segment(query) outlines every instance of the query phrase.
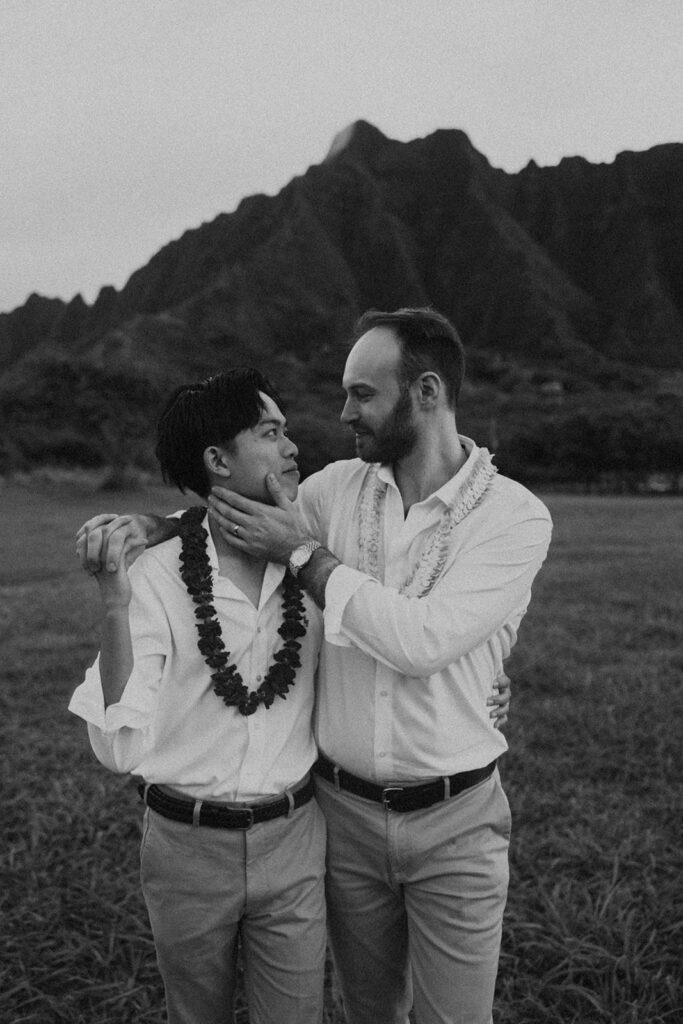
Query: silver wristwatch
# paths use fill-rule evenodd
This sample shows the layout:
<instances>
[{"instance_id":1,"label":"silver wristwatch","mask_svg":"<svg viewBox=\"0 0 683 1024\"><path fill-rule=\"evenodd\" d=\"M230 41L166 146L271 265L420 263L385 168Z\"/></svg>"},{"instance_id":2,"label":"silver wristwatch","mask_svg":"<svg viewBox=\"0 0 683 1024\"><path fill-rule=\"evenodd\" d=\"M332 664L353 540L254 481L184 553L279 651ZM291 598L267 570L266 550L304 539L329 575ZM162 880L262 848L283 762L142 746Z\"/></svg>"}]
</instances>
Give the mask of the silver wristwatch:
<instances>
[{"instance_id":1,"label":"silver wristwatch","mask_svg":"<svg viewBox=\"0 0 683 1024\"><path fill-rule=\"evenodd\" d=\"M294 577L297 577L302 568L308 563L314 551L321 547L320 543L314 540L310 540L295 548L290 557L288 564L288 568Z\"/></svg>"}]
</instances>

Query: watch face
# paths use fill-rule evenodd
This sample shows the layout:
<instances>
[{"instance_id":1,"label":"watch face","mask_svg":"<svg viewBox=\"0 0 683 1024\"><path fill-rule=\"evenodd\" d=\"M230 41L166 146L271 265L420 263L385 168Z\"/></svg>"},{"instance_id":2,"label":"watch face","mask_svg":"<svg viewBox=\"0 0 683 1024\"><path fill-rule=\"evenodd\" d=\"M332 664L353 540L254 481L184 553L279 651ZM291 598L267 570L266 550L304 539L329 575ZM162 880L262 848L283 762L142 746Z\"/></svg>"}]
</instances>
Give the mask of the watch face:
<instances>
[{"instance_id":1,"label":"watch face","mask_svg":"<svg viewBox=\"0 0 683 1024\"><path fill-rule=\"evenodd\" d=\"M307 564L316 548L321 546L317 543L312 541L304 544L295 549L290 556L289 563L290 570L296 575L300 569Z\"/></svg>"},{"instance_id":2,"label":"watch face","mask_svg":"<svg viewBox=\"0 0 683 1024\"><path fill-rule=\"evenodd\" d=\"M299 547L292 552L289 562L290 570L297 572L306 564L310 557L310 550L306 547Z\"/></svg>"}]
</instances>

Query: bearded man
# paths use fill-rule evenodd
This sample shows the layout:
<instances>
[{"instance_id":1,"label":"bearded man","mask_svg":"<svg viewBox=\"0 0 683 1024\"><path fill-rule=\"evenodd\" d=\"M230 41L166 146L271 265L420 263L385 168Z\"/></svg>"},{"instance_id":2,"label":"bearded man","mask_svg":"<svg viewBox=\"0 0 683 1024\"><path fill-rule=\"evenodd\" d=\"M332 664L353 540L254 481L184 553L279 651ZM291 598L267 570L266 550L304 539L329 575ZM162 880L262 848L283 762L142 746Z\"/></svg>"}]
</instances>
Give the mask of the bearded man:
<instances>
[{"instance_id":1,"label":"bearded man","mask_svg":"<svg viewBox=\"0 0 683 1024\"><path fill-rule=\"evenodd\" d=\"M430 309L403 309L388 313L369 311L359 320L343 377L346 399L341 418L354 432L358 459L334 463L304 481L295 505L273 476L267 481L275 506L255 502L219 486L208 500L225 541L239 551L283 564L295 562L304 587L323 611L324 631L314 725L320 754L316 767L317 795L328 824L327 893L329 934L348 1024L407 1024L411 1005L419 1024L490 1024L507 888L510 812L496 764L508 746L486 710L530 600L531 585L547 553L552 526L548 510L529 490L497 473L488 452L457 432L456 411L465 358L457 332L447 319ZM91 520L81 538L81 549L96 565L105 550L112 565L129 546L160 539L170 528L150 519L129 517L107 525Z\"/></svg>"}]
</instances>

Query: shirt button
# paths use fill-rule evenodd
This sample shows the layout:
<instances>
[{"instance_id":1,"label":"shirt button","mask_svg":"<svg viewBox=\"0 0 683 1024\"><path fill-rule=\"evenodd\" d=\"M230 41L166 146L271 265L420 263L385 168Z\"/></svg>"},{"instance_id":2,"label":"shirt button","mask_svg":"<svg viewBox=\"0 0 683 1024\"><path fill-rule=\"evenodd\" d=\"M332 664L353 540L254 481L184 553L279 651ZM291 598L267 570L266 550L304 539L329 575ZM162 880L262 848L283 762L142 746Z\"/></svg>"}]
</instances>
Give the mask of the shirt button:
<instances>
[{"instance_id":1,"label":"shirt button","mask_svg":"<svg viewBox=\"0 0 683 1024\"><path fill-rule=\"evenodd\" d=\"M261 682L262 680L262 675L258 674L260 675L257 675L256 680L257 682Z\"/></svg>"},{"instance_id":2,"label":"shirt button","mask_svg":"<svg viewBox=\"0 0 683 1024\"><path fill-rule=\"evenodd\" d=\"M380 696L382 697L386 697L388 696L388 692L387 690L384 690L380 691Z\"/></svg>"},{"instance_id":3,"label":"shirt button","mask_svg":"<svg viewBox=\"0 0 683 1024\"><path fill-rule=\"evenodd\" d=\"M378 753L380 758L384 758L386 756L386 752L382 751Z\"/></svg>"}]
</instances>

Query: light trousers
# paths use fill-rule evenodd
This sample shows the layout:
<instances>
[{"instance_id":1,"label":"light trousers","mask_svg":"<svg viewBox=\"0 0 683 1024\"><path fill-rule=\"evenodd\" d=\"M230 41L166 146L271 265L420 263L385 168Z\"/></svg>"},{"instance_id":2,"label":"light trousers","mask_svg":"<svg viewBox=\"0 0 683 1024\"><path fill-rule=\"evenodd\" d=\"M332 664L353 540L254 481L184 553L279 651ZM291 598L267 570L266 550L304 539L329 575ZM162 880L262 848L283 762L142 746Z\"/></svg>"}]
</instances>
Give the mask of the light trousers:
<instances>
[{"instance_id":1,"label":"light trousers","mask_svg":"<svg viewBox=\"0 0 683 1024\"><path fill-rule=\"evenodd\" d=\"M322 1019L326 940L324 884L325 824L314 799L288 816L253 825L250 830L214 829L175 822L146 809L141 850L141 881L165 989L169 1024L230 1024L233 1020L238 936L241 942L250 1024L319 1024Z\"/></svg>"},{"instance_id":2,"label":"light trousers","mask_svg":"<svg viewBox=\"0 0 683 1024\"><path fill-rule=\"evenodd\" d=\"M348 1024L407 1024L412 1005L418 1024L490 1024L509 874L507 858L511 824L509 806L496 769L491 777L458 795L426 809L404 813L385 810L382 805L348 794L316 776L317 796L326 818L328 831L327 880L328 934Z\"/></svg>"}]
</instances>

